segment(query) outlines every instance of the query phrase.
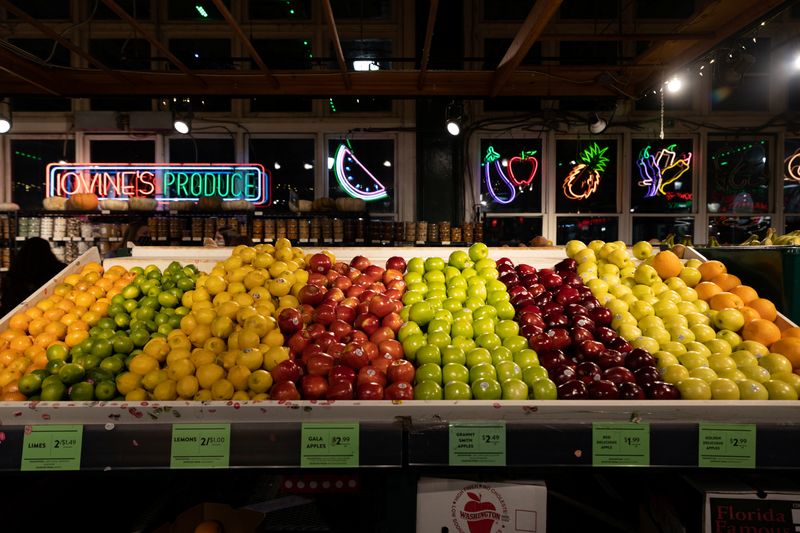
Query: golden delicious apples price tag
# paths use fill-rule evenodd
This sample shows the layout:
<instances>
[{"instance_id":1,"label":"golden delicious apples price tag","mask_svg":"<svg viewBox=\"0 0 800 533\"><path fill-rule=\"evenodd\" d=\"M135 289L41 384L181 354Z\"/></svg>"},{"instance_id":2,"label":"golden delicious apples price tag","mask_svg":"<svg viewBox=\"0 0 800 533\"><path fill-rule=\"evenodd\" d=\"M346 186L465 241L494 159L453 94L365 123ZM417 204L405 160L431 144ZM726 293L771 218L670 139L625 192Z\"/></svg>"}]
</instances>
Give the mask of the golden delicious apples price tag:
<instances>
[{"instance_id":1,"label":"golden delicious apples price tag","mask_svg":"<svg viewBox=\"0 0 800 533\"><path fill-rule=\"evenodd\" d=\"M755 461L757 430L755 424L734 424L700 423L699 428L698 463L699 467L720 468L755 468Z\"/></svg>"}]
</instances>

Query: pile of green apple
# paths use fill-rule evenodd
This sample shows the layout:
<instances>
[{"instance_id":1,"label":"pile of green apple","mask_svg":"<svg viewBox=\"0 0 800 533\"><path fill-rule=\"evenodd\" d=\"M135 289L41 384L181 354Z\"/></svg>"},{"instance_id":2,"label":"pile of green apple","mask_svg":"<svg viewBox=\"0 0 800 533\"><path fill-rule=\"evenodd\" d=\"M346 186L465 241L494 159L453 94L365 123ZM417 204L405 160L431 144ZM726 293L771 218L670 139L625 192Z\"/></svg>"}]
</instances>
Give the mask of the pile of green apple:
<instances>
[{"instance_id":1,"label":"pile of green apple","mask_svg":"<svg viewBox=\"0 0 800 533\"><path fill-rule=\"evenodd\" d=\"M710 310L708 302L700 299L694 288L703 279L697 267L702 263L695 259L686 260L678 276L662 279L653 265L653 247L647 242L635 243L630 254L624 243L596 241L587 244L571 240L566 246L566 255L578 262L577 271L596 298L613 313L612 328L635 348L641 348L652 353L663 380L677 387L683 399L760 399L798 399L799 380L793 379L790 387L770 376L791 374L791 363L783 355L771 353L760 343L743 340L736 331L744 324L741 314L737 309Z\"/></svg>"},{"instance_id":2,"label":"pile of green apple","mask_svg":"<svg viewBox=\"0 0 800 533\"><path fill-rule=\"evenodd\" d=\"M486 244L476 243L467 251L453 251L447 261L437 257L409 259L404 277L408 289L402 299L405 306L401 315L407 322L399 330L398 339L402 342L406 358L414 362L416 367L414 394L415 399L434 400L442 399L455 400L529 399L529 386L526 381L532 384L547 376L547 372L539 366L536 352L528 348L528 341L519 334L519 325L514 321L515 311L504 283L500 281L496 263L489 257ZM555 387L540 394L542 399L555 399Z\"/></svg>"}]
</instances>

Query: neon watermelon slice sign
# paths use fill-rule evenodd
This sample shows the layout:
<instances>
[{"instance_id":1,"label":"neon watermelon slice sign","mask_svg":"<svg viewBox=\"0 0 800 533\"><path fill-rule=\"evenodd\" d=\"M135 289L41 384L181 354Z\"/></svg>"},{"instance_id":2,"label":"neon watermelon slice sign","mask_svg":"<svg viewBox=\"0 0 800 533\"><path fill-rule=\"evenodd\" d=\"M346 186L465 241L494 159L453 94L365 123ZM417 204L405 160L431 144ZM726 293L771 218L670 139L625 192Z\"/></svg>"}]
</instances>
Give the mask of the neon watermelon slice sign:
<instances>
[{"instance_id":1,"label":"neon watermelon slice sign","mask_svg":"<svg viewBox=\"0 0 800 533\"><path fill-rule=\"evenodd\" d=\"M364 166L344 144L340 144L337 149L335 156L334 167L334 173L340 186L346 193L352 197L361 199L365 201L373 201L387 198L388 196L385 186ZM375 186L375 190L370 190L368 186L362 189L359 185L351 183L354 179L352 173L352 166L357 166L371 179Z\"/></svg>"}]
</instances>

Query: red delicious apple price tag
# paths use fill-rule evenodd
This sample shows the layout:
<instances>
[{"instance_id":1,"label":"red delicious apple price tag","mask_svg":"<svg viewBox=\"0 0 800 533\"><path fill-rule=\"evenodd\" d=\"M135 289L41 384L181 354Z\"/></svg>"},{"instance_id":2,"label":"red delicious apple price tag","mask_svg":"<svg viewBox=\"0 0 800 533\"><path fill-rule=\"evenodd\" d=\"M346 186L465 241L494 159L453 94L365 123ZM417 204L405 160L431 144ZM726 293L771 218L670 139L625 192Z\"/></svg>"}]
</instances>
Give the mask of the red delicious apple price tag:
<instances>
[{"instance_id":1,"label":"red delicious apple price tag","mask_svg":"<svg viewBox=\"0 0 800 533\"><path fill-rule=\"evenodd\" d=\"M593 423L592 427L593 433L592 461L594 466L649 466L650 460L650 428L648 423Z\"/></svg>"},{"instance_id":2,"label":"red delicious apple price tag","mask_svg":"<svg viewBox=\"0 0 800 533\"><path fill-rule=\"evenodd\" d=\"M359 467L359 425L356 421L352 423L303 423L301 437L301 468L322 468Z\"/></svg>"},{"instance_id":3,"label":"red delicious apple price tag","mask_svg":"<svg viewBox=\"0 0 800 533\"><path fill-rule=\"evenodd\" d=\"M722 468L755 468L756 438L757 430L755 424L728 424L700 423L699 428L698 463L699 467Z\"/></svg>"},{"instance_id":4,"label":"red delicious apple price tag","mask_svg":"<svg viewBox=\"0 0 800 533\"><path fill-rule=\"evenodd\" d=\"M506 423L502 422L456 422L449 424L449 465L454 466L506 466Z\"/></svg>"}]
</instances>

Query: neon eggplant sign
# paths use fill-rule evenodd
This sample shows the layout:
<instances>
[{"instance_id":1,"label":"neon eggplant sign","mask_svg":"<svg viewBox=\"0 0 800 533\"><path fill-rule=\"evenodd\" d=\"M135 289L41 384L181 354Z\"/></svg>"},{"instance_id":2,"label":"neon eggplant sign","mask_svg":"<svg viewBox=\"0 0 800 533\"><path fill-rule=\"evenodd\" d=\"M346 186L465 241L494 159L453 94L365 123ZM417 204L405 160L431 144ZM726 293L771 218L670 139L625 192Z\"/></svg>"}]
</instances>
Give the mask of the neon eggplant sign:
<instances>
[{"instance_id":1,"label":"neon eggplant sign","mask_svg":"<svg viewBox=\"0 0 800 533\"><path fill-rule=\"evenodd\" d=\"M581 163L576 163L562 183L562 188L564 196L571 200L585 200L597 191L601 179L601 175L610 161L605 155L609 147L600 148L595 142L581 152L580 157Z\"/></svg>"},{"instance_id":2,"label":"neon eggplant sign","mask_svg":"<svg viewBox=\"0 0 800 533\"><path fill-rule=\"evenodd\" d=\"M659 194L666 195L664 188L677 180L691 168L692 152L684 153L678 157L675 143L652 154L650 153L651 147L647 146L640 152L636 163L641 180L636 184L642 187L648 187L643 197L648 198L654 197Z\"/></svg>"},{"instance_id":3,"label":"neon eggplant sign","mask_svg":"<svg viewBox=\"0 0 800 533\"><path fill-rule=\"evenodd\" d=\"M389 197L386 188L355 156L347 146L340 144L337 149L334 160L334 174L342 190L352 197L368 201L380 200Z\"/></svg>"},{"instance_id":4,"label":"neon eggplant sign","mask_svg":"<svg viewBox=\"0 0 800 533\"><path fill-rule=\"evenodd\" d=\"M537 151L521 151L519 156L515 156L509 159L507 164L508 176L503 167L500 155L494 150L493 146L489 146L485 155L483 164L484 170L484 179L487 191L494 202L504 205L510 204L516 199L517 187L529 186L533 181L538 170L539 162L535 155ZM500 182L506 189L507 193L498 193L493 184L492 175L492 169L498 175Z\"/></svg>"},{"instance_id":5,"label":"neon eggplant sign","mask_svg":"<svg viewBox=\"0 0 800 533\"><path fill-rule=\"evenodd\" d=\"M218 197L226 201L245 200L257 205L267 205L271 202L270 176L261 164L139 164L50 163L47 167L46 196L68 197L77 193L93 193L100 199L126 200L137 197L153 198L162 203L178 201L196 201L204 197Z\"/></svg>"}]
</instances>

